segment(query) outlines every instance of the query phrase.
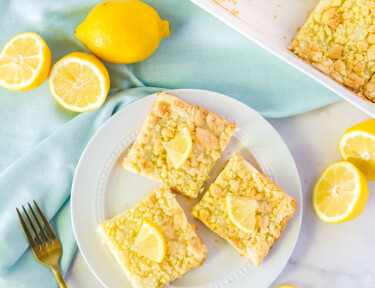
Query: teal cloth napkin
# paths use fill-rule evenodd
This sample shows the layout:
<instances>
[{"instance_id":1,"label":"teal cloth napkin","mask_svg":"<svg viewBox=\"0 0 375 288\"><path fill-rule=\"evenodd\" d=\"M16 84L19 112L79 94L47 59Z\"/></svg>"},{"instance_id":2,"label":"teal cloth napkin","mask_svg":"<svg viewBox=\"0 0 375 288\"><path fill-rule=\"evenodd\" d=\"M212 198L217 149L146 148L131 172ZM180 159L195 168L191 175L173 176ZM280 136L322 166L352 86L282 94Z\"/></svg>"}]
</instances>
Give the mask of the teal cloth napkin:
<instances>
[{"instance_id":1,"label":"teal cloth napkin","mask_svg":"<svg viewBox=\"0 0 375 288\"><path fill-rule=\"evenodd\" d=\"M190 2L178 0L145 0L157 9L162 18L170 21L172 32L170 37L162 41L158 50L149 59L133 65L122 65L106 64L111 77L111 94L102 108L88 113L78 114L62 109L49 93L47 82L31 92L14 92L0 88L0 287L57 287L54 277L47 268L37 263L31 252L21 229L15 208L36 200L52 223L63 245L62 269L66 273L76 247L71 224L69 200L71 185L77 162L88 141L99 127L123 106L139 98L162 89L195 88L217 91L233 97L247 104L267 117L283 117L305 112L338 100L334 94L256 45ZM54 62L69 53L76 51L88 51L86 47L74 37L73 32L98 1L94 0L54 0L0 0L0 47L15 34L27 31L34 31L43 37L51 49Z\"/></svg>"}]
</instances>

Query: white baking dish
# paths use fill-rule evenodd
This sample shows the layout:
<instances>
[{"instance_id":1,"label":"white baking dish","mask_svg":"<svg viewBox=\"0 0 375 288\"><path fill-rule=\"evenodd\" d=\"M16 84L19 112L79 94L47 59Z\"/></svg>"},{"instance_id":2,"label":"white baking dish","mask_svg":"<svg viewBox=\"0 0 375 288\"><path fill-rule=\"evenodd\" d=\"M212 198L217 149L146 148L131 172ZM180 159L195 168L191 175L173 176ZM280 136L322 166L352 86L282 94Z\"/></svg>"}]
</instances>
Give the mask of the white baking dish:
<instances>
[{"instance_id":1,"label":"white baking dish","mask_svg":"<svg viewBox=\"0 0 375 288\"><path fill-rule=\"evenodd\" d=\"M190 0L194 3L218 18L259 45L309 76L336 93L371 116L375 118L375 107L358 97L351 91L333 80L329 77L301 60L292 53L287 50L287 47L297 32L297 29L303 25L309 12L313 9L318 0Z\"/></svg>"}]
</instances>

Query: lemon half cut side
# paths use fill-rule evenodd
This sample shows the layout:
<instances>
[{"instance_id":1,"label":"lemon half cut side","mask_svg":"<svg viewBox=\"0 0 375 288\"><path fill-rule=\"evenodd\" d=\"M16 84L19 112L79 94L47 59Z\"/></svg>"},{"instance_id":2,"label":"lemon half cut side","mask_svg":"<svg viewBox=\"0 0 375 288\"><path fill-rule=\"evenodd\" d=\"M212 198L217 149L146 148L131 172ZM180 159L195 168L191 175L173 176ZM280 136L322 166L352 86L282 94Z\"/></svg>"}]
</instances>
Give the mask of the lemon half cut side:
<instances>
[{"instance_id":1,"label":"lemon half cut side","mask_svg":"<svg viewBox=\"0 0 375 288\"><path fill-rule=\"evenodd\" d=\"M326 222L335 223L339 223L351 220L360 215L363 211L367 202L369 194L368 185L364 175L351 163L347 161L339 161L328 166L319 178L313 189L313 206L319 218Z\"/></svg>"},{"instance_id":2,"label":"lemon half cut side","mask_svg":"<svg viewBox=\"0 0 375 288\"><path fill-rule=\"evenodd\" d=\"M51 66L51 53L49 47L39 35L33 32L25 32L17 35L10 39L5 45L0 54L0 85L8 89L18 91L25 91L33 89L39 86L47 79Z\"/></svg>"},{"instance_id":3,"label":"lemon half cut side","mask_svg":"<svg viewBox=\"0 0 375 288\"><path fill-rule=\"evenodd\" d=\"M365 175L367 179L371 181L375 181L375 119L371 119L353 126L344 133L340 140L339 145L339 151L341 156L343 160L346 160L354 164Z\"/></svg>"},{"instance_id":4,"label":"lemon half cut side","mask_svg":"<svg viewBox=\"0 0 375 288\"><path fill-rule=\"evenodd\" d=\"M75 52L64 57L55 64L52 69L49 78L49 83L50 91L59 104L60 104L67 109L78 112L87 112L99 108L104 102L108 94L110 83L108 71L102 62L94 56L86 53L79 52Z\"/></svg>"}]
</instances>

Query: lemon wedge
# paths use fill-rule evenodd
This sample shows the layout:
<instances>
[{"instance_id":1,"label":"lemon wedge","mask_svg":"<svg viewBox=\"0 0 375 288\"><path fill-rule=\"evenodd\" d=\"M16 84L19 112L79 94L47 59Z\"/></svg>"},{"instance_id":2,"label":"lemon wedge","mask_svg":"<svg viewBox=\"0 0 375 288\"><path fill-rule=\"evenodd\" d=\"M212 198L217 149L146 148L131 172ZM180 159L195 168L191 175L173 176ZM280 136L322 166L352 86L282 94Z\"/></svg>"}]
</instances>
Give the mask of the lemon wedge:
<instances>
[{"instance_id":1,"label":"lemon wedge","mask_svg":"<svg viewBox=\"0 0 375 288\"><path fill-rule=\"evenodd\" d=\"M192 149L192 139L189 131L187 127L185 127L180 130L182 131L177 132L175 136L172 140L168 142L164 142L163 145L166 151L168 156L176 169L180 168L186 161L188 159Z\"/></svg>"},{"instance_id":2,"label":"lemon wedge","mask_svg":"<svg viewBox=\"0 0 375 288\"><path fill-rule=\"evenodd\" d=\"M351 163L347 161L339 161L328 166L319 178L313 189L313 206L315 211L320 219L326 222L337 223L348 221L354 219L362 213L367 202L369 194L368 186L364 175Z\"/></svg>"},{"instance_id":3,"label":"lemon wedge","mask_svg":"<svg viewBox=\"0 0 375 288\"><path fill-rule=\"evenodd\" d=\"M133 249L140 254L151 260L156 262L161 263L164 258L166 249L165 248L165 243L163 234L157 226L150 221L146 219L143 223L133 245Z\"/></svg>"},{"instance_id":4,"label":"lemon wedge","mask_svg":"<svg viewBox=\"0 0 375 288\"><path fill-rule=\"evenodd\" d=\"M235 196L229 193L226 197L226 211L229 218L232 223L238 228L242 231L246 233L250 233L253 231L256 221L255 217L256 211L258 204L256 200L251 199L247 197Z\"/></svg>"},{"instance_id":5,"label":"lemon wedge","mask_svg":"<svg viewBox=\"0 0 375 288\"><path fill-rule=\"evenodd\" d=\"M75 52L64 57L55 64L52 69L49 78L49 84L50 90L57 102L67 109L78 112L87 112L99 108L104 102L108 93L110 84L109 75L107 70L103 63L94 56L86 53L79 52Z\"/></svg>"},{"instance_id":6,"label":"lemon wedge","mask_svg":"<svg viewBox=\"0 0 375 288\"><path fill-rule=\"evenodd\" d=\"M340 140L339 145L339 151L341 156L343 160L346 160L354 164L365 175L368 180L375 181L375 119L371 119L360 123L352 127L345 132Z\"/></svg>"},{"instance_id":7,"label":"lemon wedge","mask_svg":"<svg viewBox=\"0 0 375 288\"><path fill-rule=\"evenodd\" d=\"M0 85L8 89L19 91L24 91L33 89L39 86L47 79L51 66L51 53L49 48L43 39L38 34L31 32L27 32L16 35L6 43L0 54Z\"/></svg>"}]
</instances>

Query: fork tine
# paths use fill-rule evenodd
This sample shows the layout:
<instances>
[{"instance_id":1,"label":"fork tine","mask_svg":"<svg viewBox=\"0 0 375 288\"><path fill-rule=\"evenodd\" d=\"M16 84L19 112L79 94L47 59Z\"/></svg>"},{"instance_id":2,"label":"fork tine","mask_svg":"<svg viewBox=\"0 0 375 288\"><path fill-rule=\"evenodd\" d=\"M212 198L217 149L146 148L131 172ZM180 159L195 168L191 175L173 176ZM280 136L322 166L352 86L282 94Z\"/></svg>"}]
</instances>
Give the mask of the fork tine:
<instances>
[{"instance_id":1,"label":"fork tine","mask_svg":"<svg viewBox=\"0 0 375 288\"><path fill-rule=\"evenodd\" d=\"M48 231L50 236L52 239L52 241L56 240L57 238L51 226L41 210L35 201L34 199L33 201L39 213L39 215L41 218Z\"/></svg>"},{"instance_id":2,"label":"fork tine","mask_svg":"<svg viewBox=\"0 0 375 288\"><path fill-rule=\"evenodd\" d=\"M49 241L49 240L46 234L44 229L41 224L33 209L30 204L31 203L28 203L29 209L30 209L37 224L42 235L43 240L44 239L46 245Z\"/></svg>"},{"instance_id":3,"label":"fork tine","mask_svg":"<svg viewBox=\"0 0 375 288\"><path fill-rule=\"evenodd\" d=\"M16 208L19 218L28 241L32 249L36 248L37 247L31 234L29 230L29 229L24 221L24 220L18 208Z\"/></svg>"},{"instance_id":4,"label":"fork tine","mask_svg":"<svg viewBox=\"0 0 375 288\"><path fill-rule=\"evenodd\" d=\"M30 226L31 226L32 230L34 233L36 239L36 243L39 247L43 246L43 242L42 242L40 237L36 229L27 212L24 206L22 206L24 213L26 216Z\"/></svg>"}]
</instances>

